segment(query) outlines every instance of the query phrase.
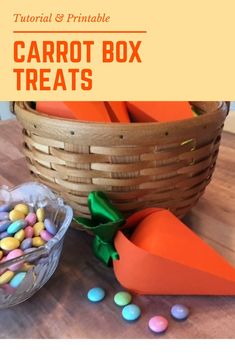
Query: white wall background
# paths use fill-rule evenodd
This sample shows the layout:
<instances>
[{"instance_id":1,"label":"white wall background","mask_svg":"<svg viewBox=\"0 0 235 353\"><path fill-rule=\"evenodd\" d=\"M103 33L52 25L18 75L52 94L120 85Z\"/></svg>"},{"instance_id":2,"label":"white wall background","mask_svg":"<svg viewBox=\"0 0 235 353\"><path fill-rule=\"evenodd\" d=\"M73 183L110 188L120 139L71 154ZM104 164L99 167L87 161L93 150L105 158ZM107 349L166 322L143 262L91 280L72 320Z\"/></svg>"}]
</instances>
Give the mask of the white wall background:
<instances>
[{"instance_id":1,"label":"white wall background","mask_svg":"<svg viewBox=\"0 0 235 353\"><path fill-rule=\"evenodd\" d=\"M10 112L9 107L9 102L0 102L0 120L7 120L12 118L15 116Z\"/></svg>"}]
</instances>

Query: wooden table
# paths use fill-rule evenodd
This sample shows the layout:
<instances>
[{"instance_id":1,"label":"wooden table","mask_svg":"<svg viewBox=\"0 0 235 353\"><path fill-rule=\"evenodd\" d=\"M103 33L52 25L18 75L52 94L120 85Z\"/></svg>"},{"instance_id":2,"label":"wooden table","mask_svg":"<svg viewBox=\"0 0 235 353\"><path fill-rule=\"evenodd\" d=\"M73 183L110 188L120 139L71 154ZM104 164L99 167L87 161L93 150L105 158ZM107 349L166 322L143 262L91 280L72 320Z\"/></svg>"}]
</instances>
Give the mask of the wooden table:
<instances>
[{"instance_id":1,"label":"wooden table","mask_svg":"<svg viewBox=\"0 0 235 353\"><path fill-rule=\"evenodd\" d=\"M115 306L113 302L113 295L121 288L115 279L112 270L103 266L100 262L93 257L91 250L91 238L83 233L70 229L67 234L61 260L57 271L45 286L31 298L24 303L12 308L0 311L0 338L235 338L235 297L157 296L149 296L135 297L134 302L140 306L143 312L139 321L131 324L124 321L121 316L121 309ZM208 243L212 245L235 266L235 190L234 186L235 176L235 135L224 132L216 169L213 180L196 206L185 219L185 223L201 235ZM21 152L21 131L17 122L13 121L0 122L0 184L15 185L30 180L30 175L27 170L25 160ZM169 318L169 329L165 334L157 336L150 332L147 327L148 319L155 314L161 314ZM169 314L171 306L175 303L184 303L191 308L191 315L187 321L177 322L172 319ZM86 297L87 290L95 286L100 286L106 289L107 293L106 300L98 304L89 303Z\"/></svg>"}]
</instances>

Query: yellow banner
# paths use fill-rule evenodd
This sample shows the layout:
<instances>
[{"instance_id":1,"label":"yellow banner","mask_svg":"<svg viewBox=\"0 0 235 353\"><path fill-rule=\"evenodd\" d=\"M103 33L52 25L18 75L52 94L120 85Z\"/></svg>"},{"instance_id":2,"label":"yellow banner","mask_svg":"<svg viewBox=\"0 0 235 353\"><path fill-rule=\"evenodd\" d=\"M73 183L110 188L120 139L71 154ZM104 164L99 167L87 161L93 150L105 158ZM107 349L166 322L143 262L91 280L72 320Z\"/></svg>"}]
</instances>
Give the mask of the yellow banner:
<instances>
[{"instance_id":1,"label":"yellow banner","mask_svg":"<svg viewBox=\"0 0 235 353\"><path fill-rule=\"evenodd\" d=\"M235 4L234 0L215 1L209 0L190 1L186 0L147 0L143 1L123 0L115 1L105 0L57 1L53 0L27 1L8 0L0 12L1 22L0 73L0 100L157 100L235 100L235 77L234 22Z\"/></svg>"}]
</instances>

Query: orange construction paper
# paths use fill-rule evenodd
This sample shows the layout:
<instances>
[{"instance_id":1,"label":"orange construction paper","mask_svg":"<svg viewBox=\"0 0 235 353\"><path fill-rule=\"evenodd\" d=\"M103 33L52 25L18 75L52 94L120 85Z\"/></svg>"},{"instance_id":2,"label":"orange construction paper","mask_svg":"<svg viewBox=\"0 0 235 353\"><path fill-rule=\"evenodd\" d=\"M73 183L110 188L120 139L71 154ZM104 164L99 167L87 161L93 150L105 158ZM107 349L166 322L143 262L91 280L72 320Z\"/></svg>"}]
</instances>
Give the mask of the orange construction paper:
<instances>
[{"instance_id":1,"label":"orange construction paper","mask_svg":"<svg viewBox=\"0 0 235 353\"><path fill-rule=\"evenodd\" d=\"M48 102L43 101L38 101L36 104L36 108L39 112L54 116L66 118L75 119L82 121L105 122L111 122L111 119L109 115L105 106L104 102L56 102L52 101Z\"/></svg>"},{"instance_id":2,"label":"orange construction paper","mask_svg":"<svg viewBox=\"0 0 235 353\"><path fill-rule=\"evenodd\" d=\"M131 291L142 294L148 294L155 295L159 294L178 295L235 295L235 269L220 255L191 230L186 226L169 211L161 209L146 209L136 213L128 218L125 228L135 228L129 240L122 231L119 231L115 239L115 247L119 255L120 259L114 261L114 271L117 278L121 285Z\"/></svg>"},{"instance_id":3,"label":"orange construction paper","mask_svg":"<svg viewBox=\"0 0 235 353\"><path fill-rule=\"evenodd\" d=\"M195 114L193 112L191 106L188 102L161 102L157 101L145 102L134 101L130 102L126 102L127 106L132 118L132 121L137 122L162 122L182 120L193 118Z\"/></svg>"},{"instance_id":4,"label":"orange construction paper","mask_svg":"<svg viewBox=\"0 0 235 353\"><path fill-rule=\"evenodd\" d=\"M70 118L75 119L75 116L71 111L64 103L65 102L45 101L37 101L36 104L36 110L41 113L50 115L58 117L66 118Z\"/></svg>"},{"instance_id":5,"label":"orange construction paper","mask_svg":"<svg viewBox=\"0 0 235 353\"><path fill-rule=\"evenodd\" d=\"M114 102L108 101L110 102L105 102L106 108L111 118L112 122L129 123L130 123L130 120L127 108L125 102L117 101L112 101Z\"/></svg>"}]
</instances>

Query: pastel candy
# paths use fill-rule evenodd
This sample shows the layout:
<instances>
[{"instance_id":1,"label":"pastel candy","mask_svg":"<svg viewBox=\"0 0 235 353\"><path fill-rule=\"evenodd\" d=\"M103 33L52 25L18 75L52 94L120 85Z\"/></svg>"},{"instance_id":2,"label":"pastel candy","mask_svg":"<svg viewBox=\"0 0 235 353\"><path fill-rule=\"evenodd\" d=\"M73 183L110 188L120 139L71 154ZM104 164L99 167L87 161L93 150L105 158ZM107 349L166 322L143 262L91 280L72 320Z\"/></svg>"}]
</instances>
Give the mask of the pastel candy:
<instances>
[{"instance_id":1,"label":"pastel candy","mask_svg":"<svg viewBox=\"0 0 235 353\"><path fill-rule=\"evenodd\" d=\"M168 327L168 323L167 319L162 316L153 316L149 321L148 325L151 331L155 332L156 333L161 333L165 331Z\"/></svg>"},{"instance_id":2,"label":"pastel candy","mask_svg":"<svg viewBox=\"0 0 235 353\"><path fill-rule=\"evenodd\" d=\"M18 239L21 243L23 241L25 237L25 233L24 229L21 229L21 230L16 233L15 232L14 238Z\"/></svg>"},{"instance_id":3,"label":"pastel candy","mask_svg":"<svg viewBox=\"0 0 235 353\"><path fill-rule=\"evenodd\" d=\"M11 279L10 284L11 287L16 288L21 284L24 279L26 275L26 272L20 272L18 273Z\"/></svg>"},{"instance_id":4,"label":"pastel candy","mask_svg":"<svg viewBox=\"0 0 235 353\"><path fill-rule=\"evenodd\" d=\"M53 238L53 235L48 232L47 230L44 230L40 232L40 236L43 240L47 242Z\"/></svg>"},{"instance_id":5,"label":"pastel candy","mask_svg":"<svg viewBox=\"0 0 235 353\"><path fill-rule=\"evenodd\" d=\"M104 289L103 289L99 287L95 287L91 289L90 289L87 294L87 299L88 297L89 301L94 302L98 302L104 299L105 295L105 293Z\"/></svg>"},{"instance_id":6,"label":"pastel candy","mask_svg":"<svg viewBox=\"0 0 235 353\"><path fill-rule=\"evenodd\" d=\"M29 248L31 248L32 244L32 239L30 238L26 238L28 239L24 239L21 244L20 247L23 251L24 251Z\"/></svg>"},{"instance_id":7,"label":"pastel candy","mask_svg":"<svg viewBox=\"0 0 235 353\"><path fill-rule=\"evenodd\" d=\"M57 233L57 229L55 225L50 219L46 218L44 222L45 227L47 231L53 235L55 235Z\"/></svg>"},{"instance_id":8,"label":"pastel candy","mask_svg":"<svg viewBox=\"0 0 235 353\"><path fill-rule=\"evenodd\" d=\"M189 311L188 307L184 306L186 305L179 304L174 305L171 309L171 313L172 317L176 319L177 320L185 320L189 315Z\"/></svg>"},{"instance_id":9,"label":"pastel candy","mask_svg":"<svg viewBox=\"0 0 235 353\"><path fill-rule=\"evenodd\" d=\"M115 294L117 295L114 296L114 300L115 304L119 306L123 306L127 305L131 302L132 298L131 294L127 292L121 291Z\"/></svg>"},{"instance_id":10,"label":"pastel candy","mask_svg":"<svg viewBox=\"0 0 235 353\"><path fill-rule=\"evenodd\" d=\"M27 226L24 230L25 234L25 238L32 238L34 235L34 231L33 227L29 226Z\"/></svg>"},{"instance_id":11,"label":"pastel candy","mask_svg":"<svg viewBox=\"0 0 235 353\"><path fill-rule=\"evenodd\" d=\"M9 282L10 282L14 275L14 272L9 270L5 271L1 276L0 274L0 285L3 285Z\"/></svg>"},{"instance_id":12,"label":"pastel candy","mask_svg":"<svg viewBox=\"0 0 235 353\"><path fill-rule=\"evenodd\" d=\"M10 260L14 259L23 255L24 254L22 250L20 249L16 249L11 251L10 251L6 257L7 262L9 260ZM9 270L13 271L17 271L22 267L23 263L23 261L22 261L20 262L19 262L8 267Z\"/></svg>"},{"instance_id":13,"label":"pastel candy","mask_svg":"<svg viewBox=\"0 0 235 353\"><path fill-rule=\"evenodd\" d=\"M22 204L18 204L14 207L14 211L15 210L22 212L25 216L29 213L29 209L28 205L21 203Z\"/></svg>"},{"instance_id":14,"label":"pastel candy","mask_svg":"<svg viewBox=\"0 0 235 353\"><path fill-rule=\"evenodd\" d=\"M10 236L9 235L6 231L1 233L0 234L0 240L5 238Z\"/></svg>"},{"instance_id":15,"label":"pastel candy","mask_svg":"<svg viewBox=\"0 0 235 353\"><path fill-rule=\"evenodd\" d=\"M39 209L38 208L36 212L37 220L40 222L44 222L45 218L45 212L44 208L40 208Z\"/></svg>"},{"instance_id":16,"label":"pastel candy","mask_svg":"<svg viewBox=\"0 0 235 353\"><path fill-rule=\"evenodd\" d=\"M0 221L9 220L9 213L7 212L0 212Z\"/></svg>"},{"instance_id":17,"label":"pastel candy","mask_svg":"<svg viewBox=\"0 0 235 353\"><path fill-rule=\"evenodd\" d=\"M20 230L23 229L27 226L27 222L24 220L18 220L9 225L9 227L7 229L8 234L11 235L15 234L16 233Z\"/></svg>"},{"instance_id":18,"label":"pastel candy","mask_svg":"<svg viewBox=\"0 0 235 353\"><path fill-rule=\"evenodd\" d=\"M29 213L26 217L25 219L31 227L32 226L37 222L37 217L35 213Z\"/></svg>"},{"instance_id":19,"label":"pastel candy","mask_svg":"<svg viewBox=\"0 0 235 353\"><path fill-rule=\"evenodd\" d=\"M39 237L34 237L32 240L32 246L37 247L43 246L45 243L45 242L42 238L38 236Z\"/></svg>"},{"instance_id":20,"label":"pastel candy","mask_svg":"<svg viewBox=\"0 0 235 353\"><path fill-rule=\"evenodd\" d=\"M37 222L33 227L34 231L34 235L37 236L39 236L41 231L44 230L45 227L43 222Z\"/></svg>"},{"instance_id":21,"label":"pastel candy","mask_svg":"<svg viewBox=\"0 0 235 353\"><path fill-rule=\"evenodd\" d=\"M1 275L5 272L6 272L7 269L5 267L4 269L0 269L0 275ZM6 260L6 256L4 257L2 257L0 261L0 264L5 262Z\"/></svg>"},{"instance_id":22,"label":"pastel candy","mask_svg":"<svg viewBox=\"0 0 235 353\"><path fill-rule=\"evenodd\" d=\"M25 214L22 212L18 210L14 210L16 209L12 210L9 214L9 219L14 222L14 221L21 220L25 218Z\"/></svg>"},{"instance_id":23,"label":"pastel candy","mask_svg":"<svg viewBox=\"0 0 235 353\"><path fill-rule=\"evenodd\" d=\"M11 224L13 222L9 221L5 220L6 221L0 221L0 233L6 231Z\"/></svg>"},{"instance_id":24,"label":"pastel candy","mask_svg":"<svg viewBox=\"0 0 235 353\"><path fill-rule=\"evenodd\" d=\"M6 204L1 204L0 207L0 212L7 212L11 211L12 207L11 204L5 203Z\"/></svg>"},{"instance_id":25,"label":"pastel candy","mask_svg":"<svg viewBox=\"0 0 235 353\"><path fill-rule=\"evenodd\" d=\"M0 242L0 247L3 249L1 250L10 251L18 248L20 244L19 240L18 240L13 237L7 237L3 239Z\"/></svg>"},{"instance_id":26,"label":"pastel candy","mask_svg":"<svg viewBox=\"0 0 235 353\"><path fill-rule=\"evenodd\" d=\"M141 313L141 311L139 307L137 305L133 304L128 304L130 305L125 306L122 311L122 315L124 319L128 321L132 321L136 320L140 317Z\"/></svg>"},{"instance_id":27,"label":"pastel candy","mask_svg":"<svg viewBox=\"0 0 235 353\"><path fill-rule=\"evenodd\" d=\"M0 250L0 261L3 257L3 252L4 251Z\"/></svg>"}]
</instances>

